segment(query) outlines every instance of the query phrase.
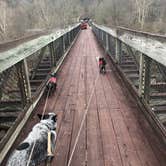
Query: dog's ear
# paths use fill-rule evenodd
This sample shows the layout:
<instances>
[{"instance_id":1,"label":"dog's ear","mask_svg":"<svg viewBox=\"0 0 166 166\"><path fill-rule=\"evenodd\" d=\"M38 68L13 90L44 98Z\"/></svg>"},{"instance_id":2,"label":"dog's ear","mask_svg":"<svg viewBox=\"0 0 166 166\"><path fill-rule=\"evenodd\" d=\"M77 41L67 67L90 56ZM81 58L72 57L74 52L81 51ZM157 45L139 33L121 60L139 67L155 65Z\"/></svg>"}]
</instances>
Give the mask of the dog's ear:
<instances>
[{"instance_id":1,"label":"dog's ear","mask_svg":"<svg viewBox=\"0 0 166 166\"><path fill-rule=\"evenodd\" d=\"M37 114L38 118L41 120L42 119L42 115L41 114Z\"/></svg>"},{"instance_id":2,"label":"dog's ear","mask_svg":"<svg viewBox=\"0 0 166 166\"><path fill-rule=\"evenodd\" d=\"M20 151L23 150L27 149L30 145L28 142L24 142L20 144L16 149Z\"/></svg>"},{"instance_id":3,"label":"dog's ear","mask_svg":"<svg viewBox=\"0 0 166 166\"><path fill-rule=\"evenodd\" d=\"M56 115L52 117L52 119L55 123L57 120L57 113Z\"/></svg>"},{"instance_id":4,"label":"dog's ear","mask_svg":"<svg viewBox=\"0 0 166 166\"><path fill-rule=\"evenodd\" d=\"M40 120L45 119L49 119L49 115L47 114L43 115L41 114L37 114Z\"/></svg>"}]
</instances>

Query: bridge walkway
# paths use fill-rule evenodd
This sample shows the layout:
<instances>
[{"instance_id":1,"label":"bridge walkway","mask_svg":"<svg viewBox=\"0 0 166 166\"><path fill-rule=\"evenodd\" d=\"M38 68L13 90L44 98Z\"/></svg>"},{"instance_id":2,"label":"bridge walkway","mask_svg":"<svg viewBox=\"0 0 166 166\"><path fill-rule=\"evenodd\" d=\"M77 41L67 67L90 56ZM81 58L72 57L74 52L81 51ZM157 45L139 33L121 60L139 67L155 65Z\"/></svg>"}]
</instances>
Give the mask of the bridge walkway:
<instances>
[{"instance_id":1,"label":"bridge walkway","mask_svg":"<svg viewBox=\"0 0 166 166\"><path fill-rule=\"evenodd\" d=\"M68 161L72 153L75 142L86 108L89 110L79 137L77 145L72 158L71 166L79 166L83 165L96 166L164 166L166 163L166 152L159 140L132 97L126 88L121 79L117 77L116 72L112 66L110 61L107 58L107 73L104 75L99 74L97 61L97 57L104 56L104 54L90 28L87 30L81 31L75 44L70 51L68 56L58 74L58 85L56 93L48 99L47 111L53 111L58 114L58 119L57 138L55 156L51 165L63 166L67 166ZM25 132L20 135L18 142L23 139L25 135L29 132L33 124L37 121L37 117L34 116L31 124L28 124L25 128ZM43 98L37 108L37 113L42 112L44 105L44 98Z\"/></svg>"},{"instance_id":2,"label":"bridge walkway","mask_svg":"<svg viewBox=\"0 0 166 166\"><path fill-rule=\"evenodd\" d=\"M154 136L155 134L141 113L139 109L125 87L122 86L121 81L116 78L112 67L107 66L107 75L99 75L97 61L97 57L105 55L102 51L90 29L87 30L82 31L77 40L76 44L70 52L69 57L61 73L61 77L65 80L60 80L58 83L61 93L54 102L53 110L58 113L59 123L55 157L52 164L62 166L67 165L68 158L70 158L83 115L88 104L89 104L87 117L80 135L76 149L74 153L71 165L73 166L84 165L98 166L105 165L131 165L136 166L147 165L152 166L161 165L165 165L166 162L162 153L162 147L158 142L157 138ZM95 88L91 102L89 99L93 92L93 88Z\"/></svg>"}]
</instances>

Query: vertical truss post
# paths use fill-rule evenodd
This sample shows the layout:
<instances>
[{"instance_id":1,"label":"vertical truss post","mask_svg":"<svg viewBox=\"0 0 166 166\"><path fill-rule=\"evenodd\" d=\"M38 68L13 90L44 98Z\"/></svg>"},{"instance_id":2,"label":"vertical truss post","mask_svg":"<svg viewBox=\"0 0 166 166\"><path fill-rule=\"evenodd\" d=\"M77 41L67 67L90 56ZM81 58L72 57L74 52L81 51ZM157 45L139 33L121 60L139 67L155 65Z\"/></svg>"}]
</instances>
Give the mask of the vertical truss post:
<instances>
[{"instance_id":1,"label":"vertical truss post","mask_svg":"<svg viewBox=\"0 0 166 166\"><path fill-rule=\"evenodd\" d=\"M74 29L73 31L74 33L74 35L73 40L75 37L76 33L76 29Z\"/></svg>"},{"instance_id":2,"label":"vertical truss post","mask_svg":"<svg viewBox=\"0 0 166 166\"><path fill-rule=\"evenodd\" d=\"M134 59L137 65L139 65L139 63L131 47L129 47L126 43L125 45L127 49L128 54L132 56Z\"/></svg>"},{"instance_id":3,"label":"vertical truss post","mask_svg":"<svg viewBox=\"0 0 166 166\"><path fill-rule=\"evenodd\" d=\"M107 36L106 32L103 32L103 35L104 45L106 49L106 40Z\"/></svg>"},{"instance_id":4,"label":"vertical truss post","mask_svg":"<svg viewBox=\"0 0 166 166\"><path fill-rule=\"evenodd\" d=\"M73 30L71 30L70 34L71 38L71 41L73 41Z\"/></svg>"},{"instance_id":5,"label":"vertical truss post","mask_svg":"<svg viewBox=\"0 0 166 166\"><path fill-rule=\"evenodd\" d=\"M139 80L139 96L145 99L146 102L149 103L150 95L150 88L151 72L151 62L152 62L151 58L148 57L143 54L141 54L140 57L140 66L139 73L140 71Z\"/></svg>"},{"instance_id":6,"label":"vertical truss post","mask_svg":"<svg viewBox=\"0 0 166 166\"><path fill-rule=\"evenodd\" d=\"M99 28L99 39L101 42L101 30Z\"/></svg>"},{"instance_id":7,"label":"vertical truss post","mask_svg":"<svg viewBox=\"0 0 166 166\"><path fill-rule=\"evenodd\" d=\"M27 61L25 58L23 61L23 69L25 73L25 77L26 87L27 97L27 101L29 101L30 100L32 96L31 93L31 89L29 77L29 73L28 68Z\"/></svg>"},{"instance_id":8,"label":"vertical truss post","mask_svg":"<svg viewBox=\"0 0 166 166\"><path fill-rule=\"evenodd\" d=\"M97 29L97 34L99 40L100 38L100 31L101 30Z\"/></svg>"},{"instance_id":9,"label":"vertical truss post","mask_svg":"<svg viewBox=\"0 0 166 166\"><path fill-rule=\"evenodd\" d=\"M72 30L72 42L74 39L74 30Z\"/></svg>"},{"instance_id":10,"label":"vertical truss post","mask_svg":"<svg viewBox=\"0 0 166 166\"><path fill-rule=\"evenodd\" d=\"M21 94L21 97L23 106L25 106L26 103L30 102L31 98L31 88L30 84L29 77L28 67L26 59L25 59L21 61L16 65L18 76L19 82L18 82Z\"/></svg>"},{"instance_id":11,"label":"vertical truss post","mask_svg":"<svg viewBox=\"0 0 166 166\"><path fill-rule=\"evenodd\" d=\"M44 54L46 50L47 46L42 48L40 53L39 56L39 61L38 61L36 66L34 70L32 71L31 78L32 79L35 77L38 67L40 64L40 63L44 56Z\"/></svg>"},{"instance_id":12,"label":"vertical truss post","mask_svg":"<svg viewBox=\"0 0 166 166\"><path fill-rule=\"evenodd\" d=\"M122 49L122 43L117 37L116 39L116 54L115 58L118 64L119 63L120 64L121 63Z\"/></svg>"},{"instance_id":13,"label":"vertical truss post","mask_svg":"<svg viewBox=\"0 0 166 166\"><path fill-rule=\"evenodd\" d=\"M109 49L109 34L106 34L106 50L108 53Z\"/></svg>"},{"instance_id":14,"label":"vertical truss post","mask_svg":"<svg viewBox=\"0 0 166 166\"><path fill-rule=\"evenodd\" d=\"M50 54L51 58L51 66L54 67L52 66L56 65L55 53L54 48L53 42L52 41L49 45Z\"/></svg>"},{"instance_id":15,"label":"vertical truss post","mask_svg":"<svg viewBox=\"0 0 166 166\"><path fill-rule=\"evenodd\" d=\"M144 56L142 53L140 56L139 69L139 96L142 97L143 92L142 88L143 90L143 86L144 80L143 79L145 66L143 65L145 65L144 62Z\"/></svg>"},{"instance_id":16,"label":"vertical truss post","mask_svg":"<svg viewBox=\"0 0 166 166\"><path fill-rule=\"evenodd\" d=\"M69 37L68 36L68 31L66 34L66 50L68 47L69 38L68 40Z\"/></svg>"},{"instance_id":17,"label":"vertical truss post","mask_svg":"<svg viewBox=\"0 0 166 166\"><path fill-rule=\"evenodd\" d=\"M63 35L62 38L62 44L63 54L65 51L65 35Z\"/></svg>"},{"instance_id":18,"label":"vertical truss post","mask_svg":"<svg viewBox=\"0 0 166 166\"><path fill-rule=\"evenodd\" d=\"M71 42L71 34L70 36L71 32L71 30L68 34L69 46Z\"/></svg>"},{"instance_id":19,"label":"vertical truss post","mask_svg":"<svg viewBox=\"0 0 166 166\"><path fill-rule=\"evenodd\" d=\"M66 50L68 47L68 33L66 33L65 44Z\"/></svg>"},{"instance_id":20,"label":"vertical truss post","mask_svg":"<svg viewBox=\"0 0 166 166\"><path fill-rule=\"evenodd\" d=\"M100 29L100 39L102 42L102 31Z\"/></svg>"},{"instance_id":21,"label":"vertical truss post","mask_svg":"<svg viewBox=\"0 0 166 166\"><path fill-rule=\"evenodd\" d=\"M100 30L101 38L101 42L103 39L103 35L102 30Z\"/></svg>"},{"instance_id":22,"label":"vertical truss post","mask_svg":"<svg viewBox=\"0 0 166 166\"><path fill-rule=\"evenodd\" d=\"M112 37L112 41L110 42L112 51L112 53L115 57L116 53L116 38L114 37Z\"/></svg>"},{"instance_id":23,"label":"vertical truss post","mask_svg":"<svg viewBox=\"0 0 166 166\"><path fill-rule=\"evenodd\" d=\"M53 42L54 54L54 60L55 64L54 64L56 67L58 58L57 51L57 46L55 45L57 45L56 41Z\"/></svg>"},{"instance_id":24,"label":"vertical truss post","mask_svg":"<svg viewBox=\"0 0 166 166\"><path fill-rule=\"evenodd\" d=\"M2 84L3 86L2 81L2 73L0 73L0 101L2 97Z\"/></svg>"},{"instance_id":25,"label":"vertical truss post","mask_svg":"<svg viewBox=\"0 0 166 166\"><path fill-rule=\"evenodd\" d=\"M101 33L99 28L99 34L98 37L100 41L101 39Z\"/></svg>"}]
</instances>

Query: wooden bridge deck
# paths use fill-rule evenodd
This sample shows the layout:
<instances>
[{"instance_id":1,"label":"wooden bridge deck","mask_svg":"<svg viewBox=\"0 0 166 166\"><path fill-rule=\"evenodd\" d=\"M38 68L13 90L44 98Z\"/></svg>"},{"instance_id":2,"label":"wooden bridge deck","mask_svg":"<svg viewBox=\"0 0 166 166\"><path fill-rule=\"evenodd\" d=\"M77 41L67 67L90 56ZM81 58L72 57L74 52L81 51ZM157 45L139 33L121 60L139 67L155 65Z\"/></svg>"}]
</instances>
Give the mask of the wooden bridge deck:
<instances>
[{"instance_id":1,"label":"wooden bridge deck","mask_svg":"<svg viewBox=\"0 0 166 166\"><path fill-rule=\"evenodd\" d=\"M125 87L122 84L120 79L115 76L115 72L108 60L107 70L106 75L99 75L98 67L96 57L104 55L91 30L89 29L81 32L75 44L71 50L58 75L58 85L57 90L53 96L49 98L47 110L56 112L58 115L58 133L55 156L51 165L58 166L66 166L70 157L83 116L91 94L92 94L94 88L94 93L88 109L88 114L81 132L76 149L73 156L71 166L81 166L85 165L94 166L166 166L166 152L165 147L161 144L156 135L144 117ZM27 124L25 131L28 132L33 124L37 121L37 117L34 115L32 124ZM41 112L44 105L44 100L43 98L38 107L36 112ZM20 136L18 143L27 134L24 132Z\"/></svg>"}]
</instances>

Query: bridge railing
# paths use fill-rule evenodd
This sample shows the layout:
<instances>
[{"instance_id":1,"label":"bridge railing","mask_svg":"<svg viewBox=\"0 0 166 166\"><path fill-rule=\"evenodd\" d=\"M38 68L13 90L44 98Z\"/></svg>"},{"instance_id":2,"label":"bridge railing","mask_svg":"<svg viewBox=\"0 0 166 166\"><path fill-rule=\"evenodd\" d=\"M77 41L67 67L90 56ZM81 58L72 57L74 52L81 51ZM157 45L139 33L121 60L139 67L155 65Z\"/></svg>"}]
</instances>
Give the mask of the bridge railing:
<instances>
[{"instance_id":1,"label":"bridge railing","mask_svg":"<svg viewBox=\"0 0 166 166\"><path fill-rule=\"evenodd\" d=\"M139 101L147 108L145 113L151 122L156 124L155 126L164 140L166 140L166 132L165 128L166 124L166 37L138 31L132 30L125 28L121 27L117 27L117 29L113 29L103 26L92 24L92 28L94 33L101 44L104 48L106 52L113 62L121 75L130 87L130 89L135 95Z\"/></svg>"},{"instance_id":2,"label":"bridge railing","mask_svg":"<svg viewBox=\"0 0 166 166\"><path fill-rule=\"evenodd\" d=\"M0 163L10 148L24 125L30 116L41 97L44 92L44 87L49 77L49 73L53 72L57 72L62 63L75 40L80 28L79 24L77 24L62 30L58 30L47 35L43 35L39 37L32 40L27 41L16 46L8 50L0 52L0 131L4 131L3 132L0 137Z\"/></svg>"},{"instance_id":3,"label":"bridge railing","mask_svg":"<svg viewBox=\"0 0 166 166\"><path fill-rule=\"evenodd\" d=\"M21 44L16 47L12 48L9 50L0 53L0 101L9 101L17 98L21 98L21 101L24 107L29 100L31 100L32 94L40 86L35 85L40 85L43 81L45 77L54 68L56 68L59 63L63 58L63 56L77 34L79 30L79 24L74 26L63 30L56 31L51 34L42 36L37 38ZM32 83L35 86L31 86Z\"/></svg>"}]
</instances>

